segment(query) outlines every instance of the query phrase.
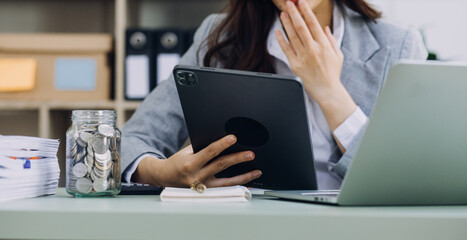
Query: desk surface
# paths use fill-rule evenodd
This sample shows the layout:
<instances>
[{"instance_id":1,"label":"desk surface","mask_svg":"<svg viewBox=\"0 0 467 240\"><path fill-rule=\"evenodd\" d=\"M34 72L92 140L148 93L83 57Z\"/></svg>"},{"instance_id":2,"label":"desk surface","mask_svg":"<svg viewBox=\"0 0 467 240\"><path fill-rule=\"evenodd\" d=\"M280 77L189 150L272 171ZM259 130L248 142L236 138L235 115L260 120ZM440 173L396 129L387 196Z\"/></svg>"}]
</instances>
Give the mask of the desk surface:
<instances>
[{"instance_id":1,"label":"desk surface","mask_svg":"<svg viewBox=\"0 0 467 240\"><path fill-rule=\"evenodd\" d=\"M255 195L250 203L221 203L217 204L189 203L161 203L158 196L119 196L112 198L74 198L66 194L65 189L59 189L56 196L19 200L0 204L0 238L17 239L204 239L349 239L467 239L467 206L417 207L338 207L305 203L281 201Z\"/></svg>"}]
</instances>

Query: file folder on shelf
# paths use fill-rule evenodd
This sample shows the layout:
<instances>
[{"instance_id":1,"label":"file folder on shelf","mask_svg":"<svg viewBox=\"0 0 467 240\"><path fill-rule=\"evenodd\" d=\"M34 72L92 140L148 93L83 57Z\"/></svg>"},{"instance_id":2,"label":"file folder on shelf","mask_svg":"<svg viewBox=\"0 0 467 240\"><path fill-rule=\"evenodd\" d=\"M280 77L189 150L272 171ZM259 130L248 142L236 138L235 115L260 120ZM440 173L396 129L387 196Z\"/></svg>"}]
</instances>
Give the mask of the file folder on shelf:
<instances>
[{"instance_id":1,"label":"file folder on shelf","mask_svg":"<svg viewBox=\"0 0 467 240\"><path fill-rule=\"evenodd\" d=\"M193 38L196 28L186 30L174 28L167 28L165 29L128 29L126 32L126 47L125 70L125 98L129 100L142 100L159 84L163 81L169 78L172 73L173 68L177 65L185 51L187 51L193 42Z\"/></svg>"},{"instance_id":2,"label":"file folder on shelf","mask_svg":"<svg viewBox=\"0 0 467 240\"><path fill-rule=\"evenodd\" d=\"M126 46L125 69L125 98L131 100L141 100L145 98L156 85L155 79L155 60L154 56L155 52L154 41L154 32L150 30L136 29L130 29L126 31Z\"/></svg>"},{"instance_id":3,"label":"file folder on shelf","mask_svg":"<svg viewBox=\"0 0 467 240\"><path fill-rule=\"evenodd\" d=\"M177 65L185 49L184 31L179 29L160 29L155 31L157 37L155 45L157 46L156 59L157 68L156 69L156 85L170 77L172 73L173 68Z\"/></svg>"}]
</instances>

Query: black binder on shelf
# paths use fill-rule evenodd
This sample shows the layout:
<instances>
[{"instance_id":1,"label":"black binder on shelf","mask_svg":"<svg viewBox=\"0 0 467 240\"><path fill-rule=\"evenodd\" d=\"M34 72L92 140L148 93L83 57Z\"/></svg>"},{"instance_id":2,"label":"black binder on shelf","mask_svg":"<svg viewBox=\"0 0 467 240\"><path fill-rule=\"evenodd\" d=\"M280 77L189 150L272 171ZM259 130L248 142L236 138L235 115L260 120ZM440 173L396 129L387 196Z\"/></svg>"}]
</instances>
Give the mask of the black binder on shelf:
<instances>
[{"instance_id":1,"label":"black binder on shelf","mask_svg":"<svg viewBox=\"0 0 467 240\"><path fill-rule=\"evenodd\" d=\"M129 100L141 100L145 98L156 85L155 76L155 48L154 43L155 35L153 31L148 29L128 29L126 32L126 45L125 68L125 98Z\"/></svg>"},{"instance_id":2,"label":"black binder on shelf","mask_svg":"<svg viewBox=\"0 0 467 240\"><path fill-rule=\"evenodd\" d=\"M126 30L126 46L125 69L125 98L128 100L142 100L162 81L167 79L172 73L173 68L177 65L182 55L186 52L193 42L193 39L196 28L186 30L174 28L156 29L139 29L135 28Z\"/></svg>"},{"instance_id":3,"label":"black binder on shelf","mask_svg":"<svg viewBox=\"0 0 467 240\"><path fill-rule=\"evenodd\" d=\"M182 55L185 51L185 35L183 29L156 29L155 32L156 39L155 43L156 49L156 55L155 59L156 63L156 67L155 72L156 76L156 85L165 80L169 77L172 73L173 68L177 65Z\"/></svg>"}]
</instances>

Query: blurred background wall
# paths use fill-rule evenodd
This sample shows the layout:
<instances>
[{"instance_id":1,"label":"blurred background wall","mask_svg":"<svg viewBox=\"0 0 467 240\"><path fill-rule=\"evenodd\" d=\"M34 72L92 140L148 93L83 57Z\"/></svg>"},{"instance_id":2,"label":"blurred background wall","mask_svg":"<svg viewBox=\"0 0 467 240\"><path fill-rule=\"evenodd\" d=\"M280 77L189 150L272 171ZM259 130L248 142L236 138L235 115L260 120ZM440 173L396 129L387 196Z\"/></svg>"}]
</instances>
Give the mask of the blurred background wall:
<instances>
[{"instance_id":1,"label":"blurred background wall","mask_svg":"<svg viewBox=\"0 0 467 240\"><path fill-rule=\"evenodd\" d=\"M467 14L465 14L467 7L467 0L446 0L442 1L436 0L369 0L369 2L375 5L378 9L383 11L383 15L385 19L400 24L413 27L421 31L425 38L428 49L437 55L440 60L446 60L463 61L467 60L467 31L465 25L467 22Z\"/></svg>"}]
</instances>

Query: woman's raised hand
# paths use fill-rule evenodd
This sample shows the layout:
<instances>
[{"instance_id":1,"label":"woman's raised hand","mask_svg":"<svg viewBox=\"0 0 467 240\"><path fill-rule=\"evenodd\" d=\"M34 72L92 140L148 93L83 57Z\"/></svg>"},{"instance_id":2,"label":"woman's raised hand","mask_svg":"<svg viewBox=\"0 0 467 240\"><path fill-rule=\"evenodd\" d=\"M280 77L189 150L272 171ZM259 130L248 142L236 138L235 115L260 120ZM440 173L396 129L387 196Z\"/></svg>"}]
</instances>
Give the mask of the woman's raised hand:
<instances>
[{"instance_id":1,"label":"woman's raised hand","mask_svg":"<svg viewBox=\"0 0 467 240\"><path fill-rule=\"evenodd\" d=\"M229 135L211 144L204 149L195 154L191 145L183 149L169 158L165 160L158 159L153 157L146 157L140 163L135 174L135 181L145 183L167 187L187 187L196 182L204 183L208 187L216 187L238 185L245 184L261 176L261 171L256 170L240 175L229 178L216 178L215 175L233 165L244 162L254 160L254 152L248 151L225 155L218 157L221 152L233 145L236 141L236 136Z\"/></svg>"},{"instance_id":2,"label":"woman's raised hand","mask_svg":"<svg viewBox=\"0 0 467 240\"><path fill-rule=\"evenodd\" d=\"M323 30L311 8L305 0L299 0L297 6L290 1L287 2L287 9L288 13L281 13L281 20L288 36L289 42L287 42L280 30L276 30L276 36L281 47L288 59L292 70L294 74L302 79L305 90L320 106L332 132L346 120L355 110L357 106L343 85L340 80L344 56L329 27L327 27ZM341 148L343 153L346 149Z\"/></svg>"},{"instance_id":3,"label":"woman's raised hand","mask_svg":"<svg viewBox=\"0 0 467 240\"><path fill-rule=\"evenodd\" d=\"M305 0L299 0L297 6L290 1L287 2L288 13L283 12L280 17L289 40L289 44L285 39L281 32L277 30L276 35L280 45L289 60L290 65L293 72L302 79L306 92L318 102L330 96L337 88L341 88L340 76L344 57L328 26L323 30L311 8Z\"/></svg>"}]
</instances>

